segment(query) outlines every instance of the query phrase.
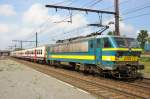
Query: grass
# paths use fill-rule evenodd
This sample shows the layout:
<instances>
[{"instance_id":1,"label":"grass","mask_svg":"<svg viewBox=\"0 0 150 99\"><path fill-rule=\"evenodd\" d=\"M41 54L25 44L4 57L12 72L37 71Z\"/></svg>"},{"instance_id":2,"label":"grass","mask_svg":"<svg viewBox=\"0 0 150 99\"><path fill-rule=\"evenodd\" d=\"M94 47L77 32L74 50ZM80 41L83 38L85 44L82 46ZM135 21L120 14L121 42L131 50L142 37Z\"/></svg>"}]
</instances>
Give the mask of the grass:
<instances>
[{"instance_id":1,"label":"grass","mask_svg":"<svg viewBox=\"0 0 150 99\"><path fill-rule=\"evenodd\" d=\"M142 57L140 61L141 61L141 65L142 64L145 66L144 73L150 73L150 57Z\"/></svg>"}]
</instances>

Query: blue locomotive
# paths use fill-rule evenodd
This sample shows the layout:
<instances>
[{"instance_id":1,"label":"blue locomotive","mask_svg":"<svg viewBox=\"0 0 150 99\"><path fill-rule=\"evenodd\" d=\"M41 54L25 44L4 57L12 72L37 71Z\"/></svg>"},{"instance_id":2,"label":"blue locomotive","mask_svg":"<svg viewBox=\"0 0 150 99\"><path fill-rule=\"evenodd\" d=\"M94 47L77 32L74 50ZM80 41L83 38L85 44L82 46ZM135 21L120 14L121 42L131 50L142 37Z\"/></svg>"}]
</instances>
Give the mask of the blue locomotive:
<instances>
[{"instance_id":1,"label":"blue locomotive","mask_svg":"<svg viewBox=\"0 0 150 99\"><path fill-rule=\"evenodd\" d=\"M118 36L100 35L99 36L85 37L74 38L60 41L48 47L46 53L46 59L47 63L52 64L60 64L63 62L69 63L75 70L78 70L86 72L95 73L109 74L115 77L123 78L125 77L129 78L133 78L137 77L139 69L143 71L144 67L141 63L140 65L139 61L142 50L139 46L137 42L134 38L130 38Z\"/></svg>"}]
</instances>

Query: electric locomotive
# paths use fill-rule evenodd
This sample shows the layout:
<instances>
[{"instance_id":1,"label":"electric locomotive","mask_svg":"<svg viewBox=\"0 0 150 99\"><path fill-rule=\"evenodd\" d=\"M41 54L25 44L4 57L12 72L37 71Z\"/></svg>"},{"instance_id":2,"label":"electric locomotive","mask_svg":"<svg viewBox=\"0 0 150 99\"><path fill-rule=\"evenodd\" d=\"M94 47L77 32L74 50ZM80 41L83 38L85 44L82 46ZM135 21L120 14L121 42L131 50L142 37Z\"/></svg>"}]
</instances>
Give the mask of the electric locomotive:
<instances>
[{"instance_id":1,"label":"electric locomotive","mask_svg":"<svg viewBox=\"0 0 150 99\"><path fill-rule=\"evenodd\" d=\"M138 74L139 71L144 69L144 65L140 64L139 61L142 50L139 46L137 41L133 38L123 37L119 36L99 35L98 36L86 37L82 37L65 40L60 41L48 47L46 52L47 54L47 58L46 56L47 63L52 64L61 64L62 62L66 62L70 64L75 70L79 70L84 72L97 73L108 74L118 78L135 78L139 75Z\"/></svg>"}]
</instances>

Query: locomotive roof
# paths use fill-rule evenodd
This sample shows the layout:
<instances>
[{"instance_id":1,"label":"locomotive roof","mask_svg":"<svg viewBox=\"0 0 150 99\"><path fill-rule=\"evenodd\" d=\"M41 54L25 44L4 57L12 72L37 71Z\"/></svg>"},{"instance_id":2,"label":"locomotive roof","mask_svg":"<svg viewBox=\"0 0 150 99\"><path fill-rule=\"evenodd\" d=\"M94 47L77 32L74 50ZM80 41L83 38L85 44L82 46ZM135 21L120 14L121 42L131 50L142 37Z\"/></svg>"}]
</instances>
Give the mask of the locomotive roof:
<instances>
[{"instance_id":1,"label":"locomotive roof","mask_svg":"<svg viewBox=\"0 0 150 99\"><path fill-rule=\"evenodd\" d=\"M99 38L110 37L115 37L128 38L133 38L131 37L120 36L112 35L99 35L95 38Z\"/></svg>"},{"instance_id":2,"label":"locomotive roof","mask_svg":"<svg viewBox=\"0 0 150 99\"><path fill-rule=\"evenodd\" d=\"M22 50L12 51L13 52L19 52L29 50L31 50L35 48L38 49L49 46L47 45L43 45L41 46L35 47L23 49Z\"/></svg>"},{"instance_id":3,"label":"locomotive roof","mask_svg":"<svg viewBox=\"0 0 150 99\"><path fill-rule=\"evenodd\" d=\"M69 39L71 40L68 39L63 41L64 42L52 44L51 46L59 45L63 44L72 43L84 41L89 40L94 38L98 38L111 37L115 37L128 38L132 38L130 37L119 36L113 35L98 35L98 36L84 37L80 37L76 39L71 39L73 40Z\"/></svg>"}]
</instances>

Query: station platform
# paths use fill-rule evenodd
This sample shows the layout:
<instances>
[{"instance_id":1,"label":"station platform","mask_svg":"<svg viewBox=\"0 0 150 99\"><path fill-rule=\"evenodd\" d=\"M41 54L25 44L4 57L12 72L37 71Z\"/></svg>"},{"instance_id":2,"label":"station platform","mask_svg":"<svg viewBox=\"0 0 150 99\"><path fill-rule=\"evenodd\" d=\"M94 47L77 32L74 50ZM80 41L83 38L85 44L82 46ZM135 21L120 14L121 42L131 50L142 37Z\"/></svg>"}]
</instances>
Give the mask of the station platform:
<instances>
[{"instance_id":1,"label":"station platform","mask_svg":"<svg viewBox=\"0 0 150 99\"><path fill-rule=\"evenodd\" d=\"M42 73L28 67L24 65L8 59L1 59L0 62L0 99L97 99L99 98L87 92L73 86L67 83L66 83Z\"/></svg>"}]
</instances>

